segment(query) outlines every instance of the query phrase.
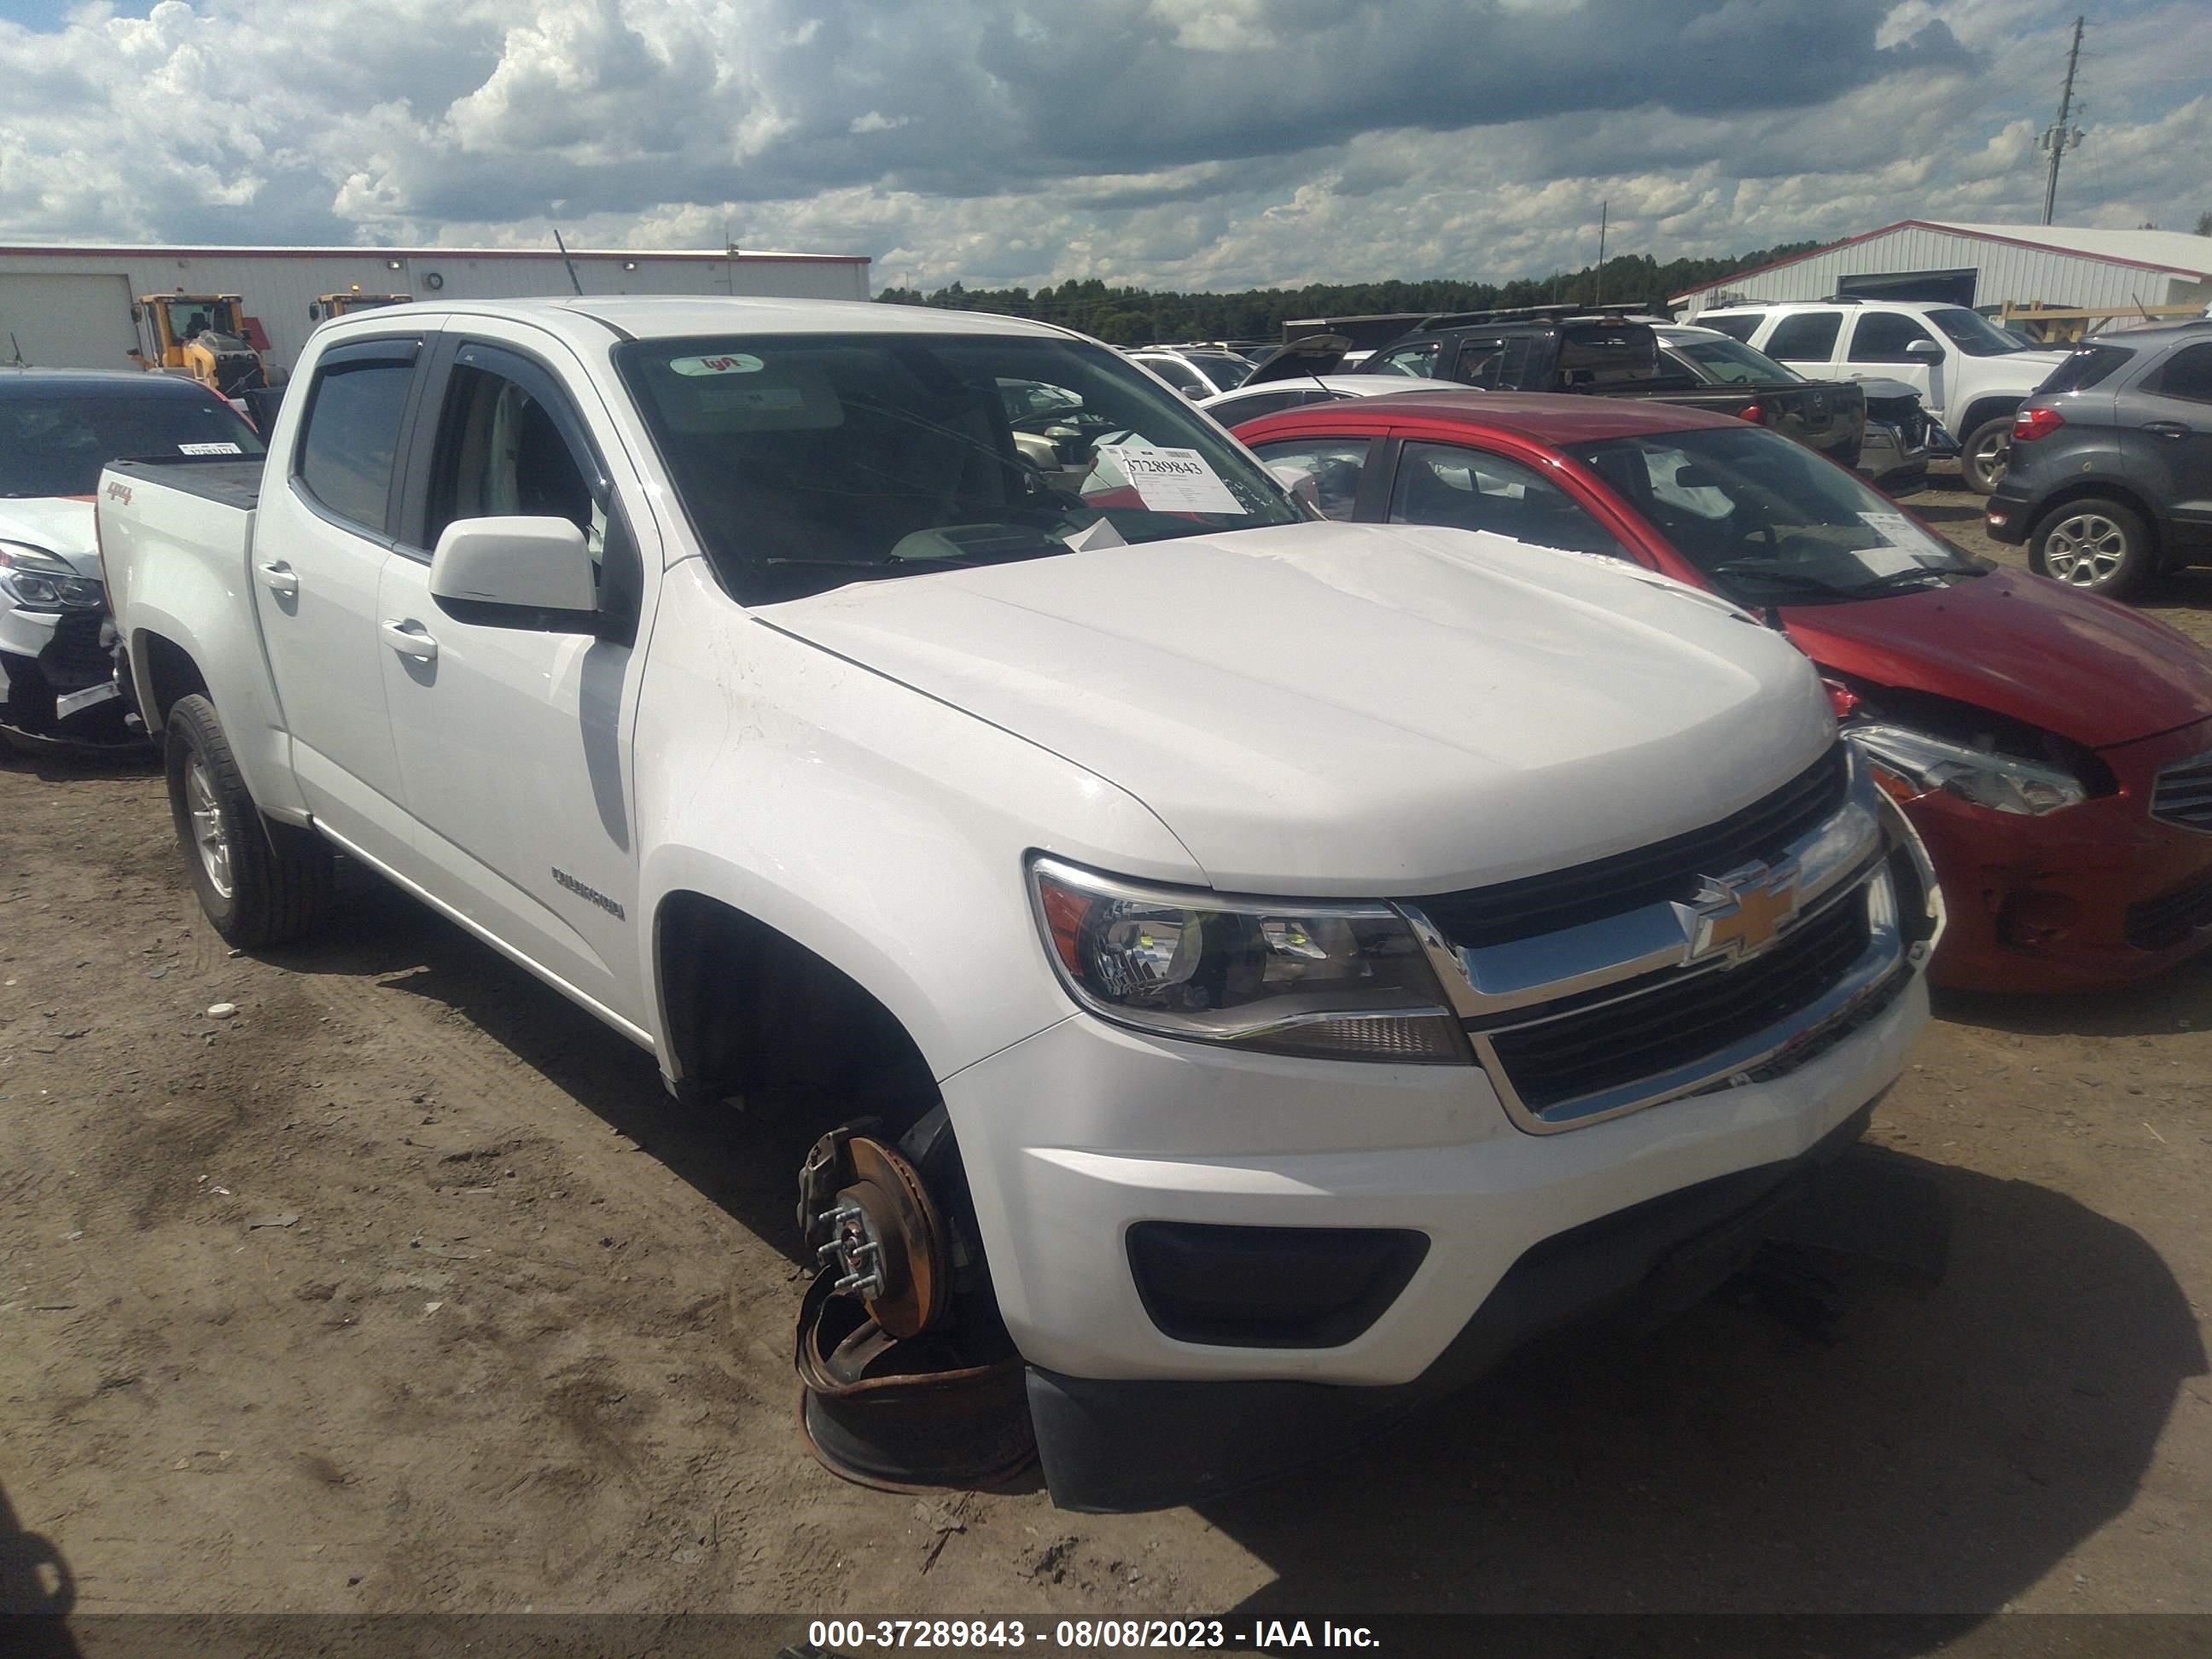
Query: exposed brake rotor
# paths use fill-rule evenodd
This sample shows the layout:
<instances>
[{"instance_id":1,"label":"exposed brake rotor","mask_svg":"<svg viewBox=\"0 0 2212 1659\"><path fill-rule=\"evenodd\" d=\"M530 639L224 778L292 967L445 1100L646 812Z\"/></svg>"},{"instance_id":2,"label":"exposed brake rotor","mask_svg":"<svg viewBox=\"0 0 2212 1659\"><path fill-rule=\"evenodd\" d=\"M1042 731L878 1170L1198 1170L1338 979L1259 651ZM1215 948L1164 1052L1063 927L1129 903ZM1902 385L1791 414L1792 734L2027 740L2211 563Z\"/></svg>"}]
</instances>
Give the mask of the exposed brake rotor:
<instances>
[{"instance_id":1,"label":"exposed brake rotor","mask_svg":"<svg viewBox=\"0 0 2212 1659\"><path fill-rule=\"evenodd\" d=\"M939 1323L950 1303L952 1251L945 1224L914 1167L897 1151L871 1136L840 1131L825 1138L810 1152L801 1182L808 1237L824 1270L833 1273L830 1293L860 1298L875 1324L890 1338L913 1338ZM814 1209L819 1194L836 1182L824 1207Z\"/></svg>"}]
</instances>

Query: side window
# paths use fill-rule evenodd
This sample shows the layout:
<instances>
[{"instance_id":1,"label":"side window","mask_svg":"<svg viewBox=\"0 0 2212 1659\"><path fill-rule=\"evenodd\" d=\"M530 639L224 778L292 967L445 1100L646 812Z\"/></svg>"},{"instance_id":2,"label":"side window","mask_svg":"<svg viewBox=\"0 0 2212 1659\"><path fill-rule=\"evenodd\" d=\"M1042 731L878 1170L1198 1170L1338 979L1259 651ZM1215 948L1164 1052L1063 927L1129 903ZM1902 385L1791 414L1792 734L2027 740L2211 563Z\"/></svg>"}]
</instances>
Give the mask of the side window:
<instances>
[{"instance_id":1,"label":"side window","mask_svg":"<svg viewBox=\"0 0 2212 1659\"><path fill-rule=\"evenodd\" d=\"M380 536L387 532L387 510L399 435L415 370L411 342L406 356L366 355L369 348L343 349L344 356L325 359L316 373L295 462L296 477L307 493L328 511Z\"/></svg>"},{"instance_id":2,"label":"side window","mask_svg":"<svg viewBox=\"0 0 2212 1659\"><path fill-rule=\"evenodd\" d=\"M1747 343L1764 319L1765 313L1754 312L1723 316L1706 314L1691 319L1696 325L1708 327L1728 335L1741 343Z\"/></svg>"},{"instance_id":3,"label":"side window","mask_svg":"<svg viewBox=\"0 0 2212 1659\"><path fill-rule=\"evenodd\" d=\"M604 550L608 520L601 502L596 501L584 466L544 398L544 390L468 361L466 352L453 370L440 424L424 540L432 547L449 523L469 519L508 516L549 516L566 519L584 531L595 562Z\"/></svg>"},{"instance_id":4,"label":"side window","mask_svg":"<svg viewBox=\"0 0 2212 1659\"><path fill-rule=\"evenodd\" d=\"M1255 450L1278 479L1304 495L1304 485L1310 480L1311 497L1326 518L1348 521L1353 517L1359 486L1371 447L1370 440L1301 439L1259 445Z\"/></svg>"},{"instance_id":5,"label":"side window","mask_svg":"<svg viewBox=\"0 0 2212 1659\"><path fill-rule=\"evenodd\" d=\"M1377 366L1380 371L1415 377L1435 378L1440 349L1439 343L1433 341L1390 350L1382 355Z\"/></svg>"},{"instance_id":6,"label":"side window","mask_svg":"<svg viewBox=\"0 0 2212 1659\"><path fill-rule=\"evenodd\" d=\"M1187 393L1195 387L1201 395L1210 395L1211 391L1195 371L1175 358L1149 357L1138 360L1172 386Z\"/></svg>"},{"instance_id":7,"label":"side window","mask_svg":"<svg viewBox=\"0 0 2212 1659\"><path fill-rule=\"evenodd\" d=\"M2212 342L2189 345L2174 354L2160 372L2154 389L2161 395L2189 401L2212 404Z\"/></svg>"},{"instance_id":8,"label":"side window","mask_svg":"<svg viewBox=\"0 0 2212 1659\"><path fill-rule=\"evenodd\" d=\"M1447 445L1407 443L1401 453L1389 510L1390 522L1435 525L1493 532L1539 546L1630 560L1633 557L1589 512L1553 483L1519 463L1471 449Z\"/></svg>"},{"instance_id":9,"label":"side window","mask_svg":"<svg viewBox=\"0 0 2212 1659\"><path fill-rule=\"evenodd\" d=\"M1833 310L1792 313L1779 319L1771 337L1761 349L1769 356L1784 362L1797 361L1826 362L1831 358L1839 331L1841 313ZM1730 319L1719 319L1714 325L1724 329Z\"/></svg>"},{"instance_id":10,"label":"side window","mask_svg":"<svg viewBox=\"0 0 2212 1659\"><path fill-rule=\"evenodd\" d=\"M1509 343L1496 337L1468 340L1462 343L1449 378L1475 387L1492 390L1510 383L1504 377Z\"/></svg>"},{"instance_id":11,"label":"side window","mask_svg":"<svg viewBox=\"0 0 2212 1659\"><path fill-rule=\"evenodd\" d=\"M1872 312L1859 315L1852 337L1849 361L1855 362L1909 363L1917 361L1906 352L1906 347L1915 342L1934 338L1913 317L1899 313Z\"/></svg>"}]
</instances>

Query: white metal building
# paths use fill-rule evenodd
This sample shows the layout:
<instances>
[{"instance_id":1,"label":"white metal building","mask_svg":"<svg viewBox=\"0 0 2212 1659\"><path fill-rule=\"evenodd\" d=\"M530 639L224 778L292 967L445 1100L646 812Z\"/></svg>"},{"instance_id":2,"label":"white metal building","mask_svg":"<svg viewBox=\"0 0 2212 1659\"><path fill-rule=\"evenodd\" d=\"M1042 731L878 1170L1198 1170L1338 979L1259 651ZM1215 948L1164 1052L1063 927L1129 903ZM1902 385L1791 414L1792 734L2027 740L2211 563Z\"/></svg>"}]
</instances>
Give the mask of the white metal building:
<instances>
[{"instance_id":1,"label":"white metal building","mask_svg":"<svg viewBox=\"0 0 2212 1659\"><path fill-rule=\"evenodd\" d=\"M1864 298L1948 298L1969 306L1992 307L2009 302L2082 309L2212 302L2212 239L2168 230L2118 230L1908 220L1791 258L1716 280L1671 297L1690 316L1727 300L1815 301L1853 292Z\"/></svg>"},{"instance_id":2,"label":"white metal building","mask_svg":"<svg viewBox=\"0 0 2212 1659\"><path fill-rule=\"evenodd\" d=\"M48 367L123 368L137 337L131 307L134 296L161 291L237 294L266 338L272 368L289 368L312 328L309 306L320 295L349 291L409 294L418 299L547 296L573 292L568 271L556 251L451 248L258 248L0 246L0 360ZM867 255L578 249L570 255L585 294L733 294L759 296L866 300L869 296Z\"/></svg>"}]
</instances>

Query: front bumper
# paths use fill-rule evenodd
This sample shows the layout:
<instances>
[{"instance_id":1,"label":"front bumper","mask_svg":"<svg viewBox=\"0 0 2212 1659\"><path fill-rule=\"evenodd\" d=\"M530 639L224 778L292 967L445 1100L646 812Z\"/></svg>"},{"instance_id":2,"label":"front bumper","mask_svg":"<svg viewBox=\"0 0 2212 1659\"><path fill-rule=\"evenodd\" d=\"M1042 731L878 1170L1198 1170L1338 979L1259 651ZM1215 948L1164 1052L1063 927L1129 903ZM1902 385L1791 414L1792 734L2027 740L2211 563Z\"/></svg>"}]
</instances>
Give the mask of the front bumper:
<instances>
[{"instance_id":1,"label":"front bumper","mask_svg":"<svg viewBox=\"0 0 2212 1659\"><path fill-rule=\"evenodd\" d=\"M1797 1155L1712 1178L1545 1238L1518 1256L1441 1354L1414 1381L1395 1386L1346 1389L1313 1381L1103 1380L1067 1376L1031 1365L1026 1382L1030 1415L1049 1490L1058 1507L1117 1513L1206 1500L1339 1455L1399 1421L1414 1409L1478 1378L1521 1348L1626 1309L1639 1321L1688 1307L1748 1262L1774 1221L1815 1186L1827 1164L1859 1139L1875 1109L1871 1100Z\"/></svg>"},{"instance_id":2,"label":"front bumper","mask_svg":"<svg viewBox=\"0 0 2212 1659\"><path fill-rule=\"evenodd\" d=\"M103 614L87 611L45 612L0 603L0 726L20 738L58 744L103 747L126 745L137 740L125 721L129 708L114 682L111 625Z\"/></svg>"},{"instance_id":3,"label":"front bumper","mask_svg":"<svg viewBox=\"0 0 2212 1659\"><path fill-rule=\"evenodd\" d=\"M1923 434L1917 441L1895 422L1869 418L1856 470L1878 488L1893 495L1911 492L1925 486L1930 462L1955 456L1960 447L1933 419L1924 420Z\"/></svg>"},{"instance_id":4,"label":"front bumper","mask_svg":"<svg viewBox=\"0 0 2212 1659\"><path fill-rule=\"evenodd\" d=\"M2212 835L2153 819L2147 806L2160 768L2212 750L2212 720L2165 734L2100 752L2120 785L2118 791L2040 817L1993 812L1941 792L1906 803L1905 811L1927 848L1948 902L1948 928L1932 963L1931 978L1946 988L1991 992L2040 994L2107 990L2151 977L2212 947L2212 921L2180 929L2145 929L2143 917L2152 906L2212 919Z\"/></svg>"}]
</instances>

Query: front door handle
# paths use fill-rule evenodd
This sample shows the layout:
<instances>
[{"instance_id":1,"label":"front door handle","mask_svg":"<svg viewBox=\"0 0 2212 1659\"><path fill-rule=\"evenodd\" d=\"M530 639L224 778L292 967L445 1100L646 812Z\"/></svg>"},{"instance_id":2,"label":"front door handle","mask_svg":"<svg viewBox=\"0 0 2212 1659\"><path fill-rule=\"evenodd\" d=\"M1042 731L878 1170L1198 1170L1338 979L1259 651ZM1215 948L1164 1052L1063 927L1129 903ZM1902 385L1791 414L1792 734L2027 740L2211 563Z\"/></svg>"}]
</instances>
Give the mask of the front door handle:
<instances>
[{"instance_id":1,"label":"front door handle","mask_svg":"<svg viewBox=\"0 0 2212 1659\"><path fill-rule=\"evenodd\" d=\"M287 562L279 560L258 566L260 580L264 586L278 598L295 598L299 592L299 580L296 574Z\"/></svg>"},{"instance_id":2,"label":"front door handle","mask_svg":"<svg viewBox=\"0 0 2212 1659\"><path fill-rule=\"evenodd\" d=\"M2161 439L2176 441L2191 435L2192 428L2185 424L2176 422L2154 422L2145 423L2143 430Z\"/></svg>"},{"instance_id":3,"label":"front door handle","mask_svg":"<svg viewBox=\"0 0 2212 1659\"><path fill-rule=\"evenodd\" d=\"M425 662L434 660L438 654L437 641L423 629L420 623L410 618L399 620L386 619L379 625L379 635L382 641L401 655Z\"/></svg>"}]
</instances>

